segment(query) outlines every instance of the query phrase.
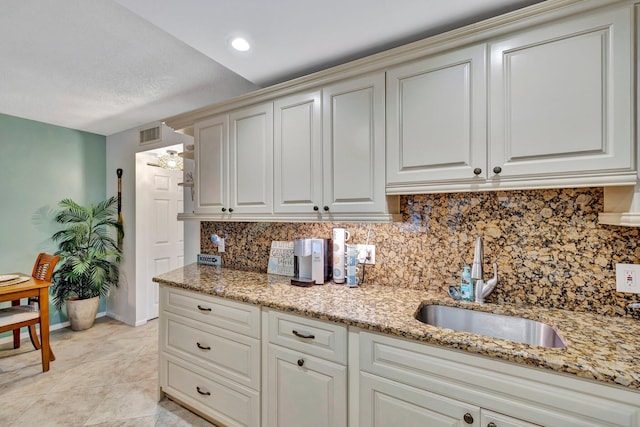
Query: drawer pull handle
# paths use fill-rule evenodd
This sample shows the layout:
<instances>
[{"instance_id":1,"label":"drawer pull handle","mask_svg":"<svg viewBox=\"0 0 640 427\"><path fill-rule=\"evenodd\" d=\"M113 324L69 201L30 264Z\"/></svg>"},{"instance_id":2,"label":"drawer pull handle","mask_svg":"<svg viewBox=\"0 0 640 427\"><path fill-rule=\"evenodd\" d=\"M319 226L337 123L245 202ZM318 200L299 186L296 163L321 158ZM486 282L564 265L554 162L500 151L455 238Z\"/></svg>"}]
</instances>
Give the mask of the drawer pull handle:
<instances>
[{"instance_id":1,"label":"drawer pull handle","mask_svg":"<svg viewBox=\"0 0 640 427\"><path fill-rule=\"evenodd\" d=\"M310 339L315 339L315 336L311 334L307 335L303 334L300 333L295 330L293 330L292 333L296 336L301 338Z\"/></svg>"},{"instance_id":2,"label":"drawer pull handle","mask_svg":"<svg viewBox=\"0 0 640 427\"><path fill-rule=\"evenodd\" d=\"M210 308L200 306L202 305L197 305L197 308L202 311L212 312L211 311L213 310Z\"/></svg>"},{"instance_id":3,"label":"drawer pull handle","mask_svg":"<svg viewBox=\"0 0 640 427\"><path fill-rule=\"evenodd\" d=\"M198 342L197 341L197 346L199 349L206 350L211 350L211 347L209 346L203 346Z\"/></svg>"},{"instance_id":4,"label":"drawer pull handle","mask_svg":"<svg viewBox=\"0 0 640 427\"><path fill-rule=\"evenodd\" d=\"M298 366L302 367L304 364L304 359L300 358L297 362Z\"/></svg>"},{"instance_id":5,"label":"drawer pull handle","mask_svg":"<svg viewBox=\"0 0 640 427\"><path fill-rule=\"evenodd\" d=\"M466 423L469 424L473 424L474 420L473 416L470 414L469 413L465 413L463 418Z\"/></svg>"},{"instance_id":6,"label":"drawer pull handle","mask_svg":"<svg viewBox=\"0 0 640 427\"><path fill-rule=\"evenodd\" d=\"M202 395L209 396L211 395L211 393L207 391L202 391L198 385L197 388L197 392Z\"/></svg>"}]
</instances>

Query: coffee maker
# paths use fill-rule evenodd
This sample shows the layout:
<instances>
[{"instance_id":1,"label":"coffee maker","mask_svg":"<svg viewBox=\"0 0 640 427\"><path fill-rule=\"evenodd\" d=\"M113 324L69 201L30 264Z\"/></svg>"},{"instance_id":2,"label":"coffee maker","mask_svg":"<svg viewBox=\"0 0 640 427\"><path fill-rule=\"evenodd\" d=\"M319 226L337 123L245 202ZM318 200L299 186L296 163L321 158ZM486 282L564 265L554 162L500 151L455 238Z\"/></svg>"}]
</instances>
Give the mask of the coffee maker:
<instances>
[{"instance_id":1,"label":"coffee maker","mask_svg":"<svg viewBox=\"0 0 640 427\"><path fill-rule=\"evenodd\" d=\"M331 239L309 238L302 239L294 239L294 276L291 280L291 285L302 286L311 286L315 284L320 285L325 283L331 280Z\"/></svg>"}]
</instances>

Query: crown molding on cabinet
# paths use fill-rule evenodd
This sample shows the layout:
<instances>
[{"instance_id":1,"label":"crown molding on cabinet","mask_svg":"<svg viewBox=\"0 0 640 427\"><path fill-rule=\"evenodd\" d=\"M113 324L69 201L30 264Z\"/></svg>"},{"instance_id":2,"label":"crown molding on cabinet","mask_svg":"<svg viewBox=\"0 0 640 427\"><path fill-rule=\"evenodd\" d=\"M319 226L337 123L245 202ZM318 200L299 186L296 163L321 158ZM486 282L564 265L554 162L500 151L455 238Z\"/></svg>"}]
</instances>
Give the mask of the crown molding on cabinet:
<instances>
[{"instance_id":1,"label":"crown molding on cabinet","mask_svg":"<svg viewBox=\"0 0 640 427\"><path fill-rule=\"evenodd\" d=\"M368 222L369 223L383 223L400 222L403 216L399 213L387 214L357 213L351 214L347 213L329 214L279 214L275 215L271 214L207 214L181 213L177 215L177 220L188 221L194 220L199 221L252 222L289 222L293 223L310 222L356 223Z\"/></svg>"},{"instance_id":2,"label":"crown molding on cabinet","mask_svg":"<svg viewBox=\"0 0 640 427\"><path fill-rule=\"evenodd\" d=\"M604 187L604 212L599 214L599 224L636 227L640 227L640 184L634 186Z\"/></svg>"},{"instance_id":3,"label":"crown molding on cabinet","mask_svg":"<svg viewBox=\"0 0 640 427\"><path fill-rule=\"evenodd\" d=\"M634 3L628 0L549 0L525 8L440 34L334 67L255 91L212 105L164 119L164 123L178 132L193 135L193 123L223 112L257 103L271 100L276 97L288 95L295 92L320 86L340 80L384 69L390 66L465 45L480 42L486 42L493 38L549 21L549 14L553 13L555 19L561 18L603 7Z\"/></svg>"},{"instance_id":4,"label":"crown molding on cabinet","mask_svg":"<svg viewBox=\"0 0 640 427\"><path fill-rule=\"evenodd\" d=\"M477 191L502 191L530 189L570 188L589 187L600 187L605 186L605 190L610 189L633 187L637 181L637 172L629 172L605 177L597 176L589 177L568 175L561 178L545 178L538 176L525 178L521 177L496 179L488 182L480 182L476 185L465 181L458 184L447 182L432 182L433 190L429 191L429 186L423 183L409 184L387 188L386 195L393 195L442 193L446 183L446 193Z\"/></svg>"}]
</instances>

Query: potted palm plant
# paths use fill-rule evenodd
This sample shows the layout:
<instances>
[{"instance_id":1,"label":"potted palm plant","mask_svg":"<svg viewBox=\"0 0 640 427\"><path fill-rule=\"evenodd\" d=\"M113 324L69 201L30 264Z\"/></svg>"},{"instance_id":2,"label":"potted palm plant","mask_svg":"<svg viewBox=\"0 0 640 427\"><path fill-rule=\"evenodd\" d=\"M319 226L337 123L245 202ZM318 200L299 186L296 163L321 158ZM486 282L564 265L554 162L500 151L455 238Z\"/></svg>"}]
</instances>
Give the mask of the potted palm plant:
<instances>
[{"instance_id":1,"label":"potted palm plant","mask_svg":"<svg viewBox=\"0 0 640 427\"><path fill-rule=\"evenodd\" d=\"M58 204L61 208L54 219L64 227L51 237L58 245L59 249L55 254L61 257L52 278L53 302L59 311L65 302L72 330L83 330L92 327L97 313L100 297L107 295L111 287L117 287L119 282L119 269L118 264L123 254L112 231L123 237L123 226L118 222L115 208L118 198L112 197L97 204L84 207L70 199L64 199Z\"/></svg>"}]
</instances>

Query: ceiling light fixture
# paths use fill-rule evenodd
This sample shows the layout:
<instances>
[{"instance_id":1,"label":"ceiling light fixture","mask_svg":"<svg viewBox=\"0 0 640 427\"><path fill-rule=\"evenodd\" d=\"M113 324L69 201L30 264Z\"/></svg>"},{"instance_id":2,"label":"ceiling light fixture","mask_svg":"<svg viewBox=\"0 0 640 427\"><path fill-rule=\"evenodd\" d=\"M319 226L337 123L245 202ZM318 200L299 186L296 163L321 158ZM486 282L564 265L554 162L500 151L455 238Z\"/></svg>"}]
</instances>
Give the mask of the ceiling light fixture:
<instances>
[{"instance_id":1,"label":"ceiling light fixture","mask_svg":"<svg viewBox=\"0 0 640 427\"><path fill-rule=\"evenodd\" d=\"M162 168L170 170L183 170L183 159L177 155L177 152L173 150L167 150L167 154L158 157L158 165Z\"/></svg>"},{"instance_id":2,"label":"ceiling light fixture","mask_svg":"<svg viewBox=\"0 0 640 427\"><path fill-rule=\"evenodd\" d=\"M234 38L231 42L231 46L236 50L242 52L248 51L250 49L250 45L248 41L245 39L241 37L236 37L238 38Z\"/></svg>"}]
</instances>

